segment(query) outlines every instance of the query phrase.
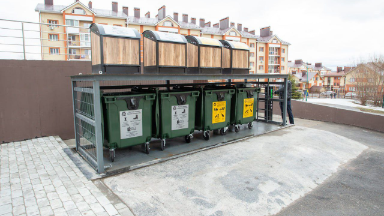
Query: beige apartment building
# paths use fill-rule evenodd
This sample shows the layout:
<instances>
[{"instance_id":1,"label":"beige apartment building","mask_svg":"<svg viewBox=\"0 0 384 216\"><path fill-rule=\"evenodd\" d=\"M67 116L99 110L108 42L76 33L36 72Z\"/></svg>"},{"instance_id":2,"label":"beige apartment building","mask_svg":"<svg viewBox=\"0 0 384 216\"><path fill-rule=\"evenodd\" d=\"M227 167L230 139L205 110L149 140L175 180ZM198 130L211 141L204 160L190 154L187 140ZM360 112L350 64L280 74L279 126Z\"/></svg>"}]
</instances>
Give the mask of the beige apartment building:
<instances>
[{"instance_id":1,"label":"beige apartment building","mask_svg":"<svg viewBox=\"0 0 384 216\"><path fill-rule=\"evenodd\" d=\"M194 17L189 18L189 14L181 14L174 12L171 16L166 14L166 7L163 6L158 9L158 13L153 18L148 11L143 17L139 8L133 8L133 17L128 11L128 7L123 6L120 11L117 2L112 2L111 10L99 9L94 8L91 1L86 5L77 0L68 5L54 5L53 0L45 0L45 2L37 5L35 10L39 13L40 22L52 24L41 27L42 55L42 59L47 60L67 60L71 61L90 60L91 56L90 45L90 39L89 26L93 23L126 27L135 28L141 33L147 30L151 30L213 38L220 40L238 41L247 44L250 48L250 73L281 73L286 74L289 72L288 65L288 49L290 44L280 38L272 32L270 27L265 27L260 29L260 34L256 36L256 31L243 27L241 23L236 24L229 21L229 17L223 18L219 22L212 25L210 21L206 22L203 17L198 20ZM64 25L70 25L66 27L55 26L55 24Z\"/></svg>"}]
</instances>

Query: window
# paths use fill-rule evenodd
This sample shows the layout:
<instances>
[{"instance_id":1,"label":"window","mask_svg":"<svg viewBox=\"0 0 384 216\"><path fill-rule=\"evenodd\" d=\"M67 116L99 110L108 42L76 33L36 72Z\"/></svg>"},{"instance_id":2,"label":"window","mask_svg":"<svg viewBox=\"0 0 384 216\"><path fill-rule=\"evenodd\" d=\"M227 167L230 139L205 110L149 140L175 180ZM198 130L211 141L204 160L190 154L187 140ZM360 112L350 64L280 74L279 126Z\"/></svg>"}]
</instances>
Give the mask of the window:
<instances>
[{"instance_id":1,"label":"window","mask_svg":"<svg viewBox=\"0 0 384 216\"><path fill-rule=\"evenodd\" d=\"M72 11L73 14L78 14L85 15L86 14L84 10L82 8L76 7L78 8L74 8Z\"/></svg>"},{"instance_id":2,"label":"window","mask_svg":"<svg viewBox=\"0 0 384 216\"><path fill-rule=\"evenodd\" d=\"M50 55L59 55L59 48L50 48Z\"/></svg>"},{"instance_id":3,"label":"window","mask_svg":"<svg viewBox=\"0 0 384 216\"><path fill-rule=\"evenodd\" d=\"M349 91L355 91L355 87L349 87Z\"/></svg>"},{"instance_id":4,"label":"window","mask_svg":"<svg viewBox=\"0 0 384 216\"><path fill-rule=\"evenodd\" d=\"M264 57L262 56L260 56L259 59L259 61L264 61Z\"/></svg>"},{"instance_id":5,"label":"window","mask_svg":"<svg viewBox=\"0 0 384 216\"><path fill-rule=\"evenodd\" d=\"M336 79L340 80L340 77L339 77Z\"/></svg>"},{"instance_id":6,"label":"window","mask_svg":"<svg viewBox=\"0 0 384 216\"><path fill-rule=\"evenodd\" d=\"M283 66L281 66L281 70L284 70L286 68Z\"/></svg>"},{"instance_id":7,"label":"window","mask_svg":"<svg viewBox=\"0 0 384 216\"><path fill-rule=\"evenodd\" d=\"M350 78L350 82L355 82L355 78Z\"/></svg>"},{"instance_id":8,"label":"window","mask_svg":"<svg viewBox=\"0 0 384 216\"><path fill-rule=\"evenodd\" d=\"M59 39L59 35L57 34L49 34L49 41L58 41Z\"/></svg>"},{"instance_id":9,"label":"window","mask_svg":"<svg viewBox=\"0 0 384 216\"><path fill-rule=\"evenodd\" d=\"M254 71L250 71L250 74L254 74Z\"/></svg>"},{"instance_id":10,"label":"window","mask_svg":"<svg viewBox=\"0 0 384 216\"><path fill-rule=\"evenodd\" d=\"M259 51L262 52L264 52L264 47L259 47Z\"/></svg>"},{"instance_id":11,"label":"window","mask_svg":"<svg viewBox=\"0 0 384 216\"><path fill-rule=\"evenodd\" d=\"M271 42L273 43L277 43L279 42L275 39Z\"/></svg>"},{"instance_id":12,"label":"window","mask_svg":"<svg viewBox=\"0 0 384 216\"><path fill-rule=\"evenodd\" d=\"M71 55L75 55L76 53L76 49L69 49L69 54Z\"/></svg>"},{"instance_id":13,"label":"window","mask_svg":"<svg viewBox=\"0 0 384 216\"><path fill-rule=\"evenodd\" d=\"M85 23L82 25L86 28L90 28L91 23L90 25L90 23Z\"/></svg>"},{"instance_id":14,"label":"window","mask_svg":"<svg viewBox=\"0 0 384 216\"><path fill-rule=\"evenodd\" d=\"M90 57L91 53L91 50L84 50L84 54L87 55L89 55Z\"/></svg>"},{"instance_id":15,"label":"window","mask_svg":"<svg viewBox=\"0 0 384 216\"><path fill-rule=\"evenodd\" d=\"M56 28L59 26L55 26L59 23L58 20L48 20L49 25L50 23L49 27L55 27L53 28L57 27Z\"/></svg>"},{"instance_id":16,"label":"window","mask_svg":"<svg viewBox=\"0 0 384 216\"><path fill-rule=\"evenodd\" d=\"M250 57L254 57L254 53L252 51L250 54Z\"/></svg>"},{"instance_id":17,"label":"window","mask_svg":"<svg viewBox=\"0 0 384 216\"><path fill-rule=\"evenodd\" d=\"M296 71L292 71L292 74L296 74Z\"/></svg>"},{"instance_id":18,"label":"window","mask_svg":"<svg viewBox=\"0 0 384 216\"><path fill-rule=\"evenodd\" d=\"M250 43L250 47L253 48L255 47L255 44L254 43Z\"/></svg>"},{"instance_id":19,"label":"window","mask_svg":"<svg viewBox=\"0 0 384 216\"><path fill-rule=\"evenodd\" d=\"M122 25L118 24L113 24L113 26L117 26L122 27Z\"/></svg>"},{"instance_id":20,"label":"window","mask_svg":"<svg viewBox=\"0 0 384 216\"><path fill-rule=\"evenodd\" d=\"M228 33L230 34L228 35L233 36L237 36L237 33L234 31L232 31Z\"/></svg>"},{"instance_id":21,"label":"window","mask_svg":"<svg viewBox=\"0 0 384 216\"><path fill-rule=\"evenodd\" d=\"M250 62L250 67L254 67L254 62Z\"/></svg>"},{"instance_id":22,"label":"window","mask_svg":"<svg viewBox=\"0 0 384 216\"><path fill-rule=\"evenodd\" d=\"M66 25L73 26L79 26L79 20L75 20L67 19L66 21Z\"/></svg>"},{"instance_id":23,"label":"window","mask_svg":"<svg viewBox=\"0 0 384 216\"><path fill-rule=\"evenodd\" d=\"M91 46L90 41L90 34L88 33L84 33L80 34L80 45L83 46Z\"/></svg>"},{"instance_id":24,"label":"window","mask_svg":"<svg viewBox=\"0 0 384 216\"><path fill-rule=\"evenodd\" d=\"M282 53L285 53L285 49L282 49Z\"/></svg>"},{"instance_id":25,"label":"window","mask_svg":"<svg viewBox=\"0 0 384 216\"><path fill-rule=\"evenodd\" d=\"M285 62L285 58L283 56L281 59L282 62Z\"/></svg>"},{"instance_id":26,"label":"window","mask_svg":"<svg viewBox=\"0 0 384 216\"><path fill-rule=\"evenodd\" d=\"M173 23L170 21L166 21L162 24L164 25L162 26L173 27Z\"/></svg>"},{"instance_id":27,"label":"window","mask_svg":"<svg viewBox=\"0 0 384 216\"><path fill-rule=\"evenodd\" d=\"M264 70L264 69L263 65L260 65L259 68L259 70Z\"/></svg>"}]
</instances>

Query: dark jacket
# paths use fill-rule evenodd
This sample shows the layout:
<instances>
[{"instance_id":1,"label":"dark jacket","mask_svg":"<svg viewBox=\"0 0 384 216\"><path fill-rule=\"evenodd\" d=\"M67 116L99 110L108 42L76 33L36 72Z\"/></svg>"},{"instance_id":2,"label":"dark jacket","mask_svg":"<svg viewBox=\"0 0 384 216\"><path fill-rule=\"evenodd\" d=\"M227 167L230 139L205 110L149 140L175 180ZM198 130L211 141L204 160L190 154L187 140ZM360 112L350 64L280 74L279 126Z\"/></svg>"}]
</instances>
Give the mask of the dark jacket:
<instances>
[{"instance_id":1,"label":"dark jacket","mask_svg":"<svg viewBox=\"0 0 384 216\"><path fill-rule=\"evenodd\" d=\"M288 86L287 99L291 99L292 95L292 85L290 81L288 79ZM283 98L284 89L284 85L281 86L283 87L280 87L276 92L275 90L275 94L279 94L279 97L282 98Z\"/></svg>"}]
</instances>

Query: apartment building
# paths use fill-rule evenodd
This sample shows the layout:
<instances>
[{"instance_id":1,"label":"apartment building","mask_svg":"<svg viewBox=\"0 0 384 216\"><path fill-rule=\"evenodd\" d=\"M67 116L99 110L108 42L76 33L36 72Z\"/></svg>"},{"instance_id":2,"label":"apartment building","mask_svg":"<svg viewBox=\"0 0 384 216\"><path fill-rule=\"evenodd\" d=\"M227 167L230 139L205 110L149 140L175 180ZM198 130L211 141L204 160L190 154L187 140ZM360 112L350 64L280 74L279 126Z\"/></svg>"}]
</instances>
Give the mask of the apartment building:
<instances>
[{"instance_id":1,"label":"apartment building","mask_svg":"<svg viewBox=\"0 0 384 216\"><path fill-rule=\"evenodd\" d=\"M332 72L325 75L324 76L324 88L329 91L342 92L344 92L345 88L346 80L346 75L344 71L339 71L341 72Z\"/></svg>"},{"instance_id":2,"label":"apartment building","mask_svg":"<svg viewBox=\"0 0 384 216\"><path fill-rule=\"evenodd\" d=\"M250 73L288 73L288 49L290 44L274 34L269 26L260 29L260 34L256 36L256 31L242 26L241 22L237 24L229 21L229 17L223 18L219 22L212 25L210 21L206 22L203 17L198 20L194 17L189 18L188 14L180 14L176 11L172 15L167 15L165 6L160 7L157 14L152 18L149 11L142 16L139 8L133 8L133 15L129 14L128 7L123 6L120 11L117 2L112 2L111 10L101 9L94 8L91 1L86 5L77 0L68 5L55 5L53 0L45 0L45 2L37 5L35 11L39 12L39 20L43 23L49 23L50 25L41 27L42 54L42 59L49 60L88 60L91 58L89 30L87 28L93 23L126 27L135 28L141 33L147 30L153 30L186 35L191 35L226 40L242 42L250 46ZM55 26L55 24L64 25L74 26L72 27L63 27ZM74 27L85 27L79 29Z\"/></svg>"},{"instance_id":3,"label":"apartment building","mask_svg":"<svg viewBox=\"0 0 384 216\"><path fill-rule=\"evenodd\" d=\"M312 63L304 63L302 59L298 59L293 62L291 61L288 62L288 70L290 74L293 74L307 71L307 68L309 72L318 72L320 76L323 76L329 73L331 73L331 69L324 66L323 65L322 63L315 63L313 66Z\"/></svg>"}]
</instances>

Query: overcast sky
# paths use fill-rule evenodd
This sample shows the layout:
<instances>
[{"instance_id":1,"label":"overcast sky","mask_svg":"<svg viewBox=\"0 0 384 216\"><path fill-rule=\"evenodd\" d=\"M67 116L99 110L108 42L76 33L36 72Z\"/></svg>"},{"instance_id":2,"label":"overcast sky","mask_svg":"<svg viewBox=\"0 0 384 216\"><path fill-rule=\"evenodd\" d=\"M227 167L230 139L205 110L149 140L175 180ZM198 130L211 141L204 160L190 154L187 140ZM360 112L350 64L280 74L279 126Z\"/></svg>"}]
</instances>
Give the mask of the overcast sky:
<instances>
[{"instance_id":1,"label":"overcast sky","mask_svg":"<svg viewBox=\"0 0 384 216\"><path fill-rule=\"evenodd\" d=\"M176 12L189 14L189 17L203 18L214 23L225 17L230 16L230 22L241 23L250 30L256 29L257 35L261 27L270 26L275 34L292 44L289 49L289 60L302 59L306 62L320 62L333 69L337 66L351 65L362 59L367 59L371 56L384 54L384 0L279 0L269 1L261 0L229 1L225 0L217 1L198 0L190 1L162 0L142 0L138 1L118 0L120 11L122 6L129 6L129 15L133 15L133 7L140 7L142 17L149 10L153 18L156 14L159 7L166 5L167 16ZM38 13L33 10L38 3L44 3L44 0L0 0L1 4L0 11L0 18L38 22ZM111 0L93 0L93 7L100 9L111 9ZM54 0L54 4L67 5L71 4L75 0ZM81 2L87 5L88 1L82 0Z\"/></svg>"}]
</instances>

